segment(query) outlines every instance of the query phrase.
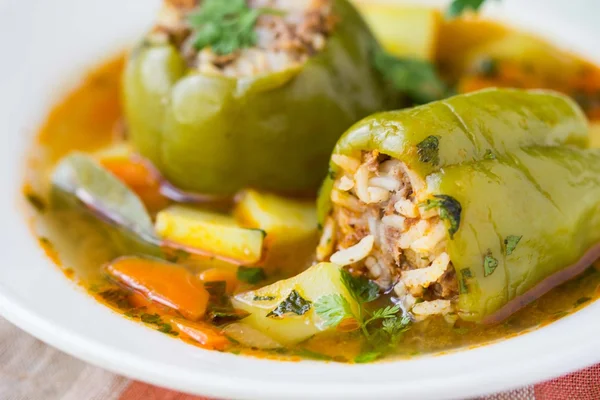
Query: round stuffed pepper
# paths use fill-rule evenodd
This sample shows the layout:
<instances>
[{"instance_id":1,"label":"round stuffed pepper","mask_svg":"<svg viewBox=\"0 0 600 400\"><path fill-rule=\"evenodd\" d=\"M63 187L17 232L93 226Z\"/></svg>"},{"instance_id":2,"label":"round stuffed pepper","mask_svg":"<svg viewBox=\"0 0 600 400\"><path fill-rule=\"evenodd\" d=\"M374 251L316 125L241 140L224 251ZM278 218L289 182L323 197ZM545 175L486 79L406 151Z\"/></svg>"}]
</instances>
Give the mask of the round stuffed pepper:
<instances>
[{"instance_id":1,"label":"round stuffed pepper","mask_svg":"<svg viewBox=\"0 0 600 400\"><path fill-rule=\"evenodd\" d=\"M398 107L400 98L389 90L371 62L378 44L354 7L346 0L207 0L201 1L171 0L165 2L156 25L129 57L124 78L124 105L130 136L139 153L150 160L172 183L186 190L227 195L247 186L289 193L313 193L322 180L330 153L338 138L351 124L376 111Z\"/></svg>"}]
</instances>

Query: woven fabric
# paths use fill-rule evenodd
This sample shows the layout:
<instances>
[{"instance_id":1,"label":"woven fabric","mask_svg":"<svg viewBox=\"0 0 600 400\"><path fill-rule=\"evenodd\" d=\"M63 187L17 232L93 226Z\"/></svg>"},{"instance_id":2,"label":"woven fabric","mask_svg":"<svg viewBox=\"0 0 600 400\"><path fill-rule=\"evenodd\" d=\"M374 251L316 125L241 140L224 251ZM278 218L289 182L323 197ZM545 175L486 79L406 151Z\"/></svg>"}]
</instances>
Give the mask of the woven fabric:
<instances>
[{"instance_id":1,"label":"woven fabric","mask_svg":"<svg viewBox=\"0 0 600 400\"><path fill-rule=\"evenodd\" d=\"M0 400L210 400L203 397L187 395L124 378L86 364L40 342L0 318ZM533 386L485 397L477 400L600 400L600 364L585 370Z\"/></svg>"}]
</instances>

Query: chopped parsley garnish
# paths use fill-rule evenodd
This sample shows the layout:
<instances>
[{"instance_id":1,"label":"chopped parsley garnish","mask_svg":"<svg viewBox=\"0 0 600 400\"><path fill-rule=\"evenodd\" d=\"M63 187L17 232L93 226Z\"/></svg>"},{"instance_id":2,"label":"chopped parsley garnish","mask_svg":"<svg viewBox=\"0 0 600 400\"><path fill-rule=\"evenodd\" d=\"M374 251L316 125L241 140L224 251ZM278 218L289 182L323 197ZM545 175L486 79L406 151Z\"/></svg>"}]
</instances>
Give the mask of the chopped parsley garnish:
<instances>
[{"instance_id":1,"label":"chopped parsley garnish","mask_svg":"<svg viewBox=\"0 0 600 400\"><path fill-rule=\"evenodd\" d=\"M25 194L25 196L27 200L37 211L41 213L45 211L47 207L46 202L39 196L34 193L29 192Z\"/></svg>"},{"instance_id":2,"label":"chopped parsley garnish","mask_svg":"<svg viewBox=\"0 0 600 400\"><path fill-rule=\"evenodd\" d=\"M328 171L328 177L332 180L334 180L336 177L336 172L332 170L334 169L329 168Z\"/></svg>"},{"instance_id":3,"label":"chopped parsley garnish","mask_svg":"<svg viewBox=\"0 0 600 400\"><path fill-rule=\"evenodd\" d=\"M325 321L324 326L327 327L334 327L339 325L345 318L355 318L350 304L346 298L339 294L332 294L332 295L320 297L316 303L314 304L315 310L320 317Z\"/></svg>"},{"instance_id":4,"label":"chopped parsley garnish","mask_svg":"<svg viewBox=\"0 0 600 400\"><path fill-rule=\"evenodd\" d=\"M241 49L254 46L257 41L257 35L254 29L259 17L265 14L276 14L281 12L267 8L250 8L245 0L204 0L198 8L188 16L188 20L193 32L193 44L197 51L209 46L215 54L222 55L231 54Z\"/></svg>"},{"instance_id":5,"label":"chopped parsley garnish","mask_svg":"<svg viewBox=\"0 0 600 400\"><path fill-rule=\"evenodd\" d=\"M488 249L488 253L484 256L483 268L484 266L484 277L490 276L495 270L497 268L498 264L498 260L492 256L491 250L490 252Z\"/></svg>"},{"instance_id":6,"label":"chopped parsley garnish","mask_svg":"<svg viewBox=\"0 0 600 400\"><path fill-rule=\"evenodd\" d=\"M439 212L440 218L448 223L449 225L448 231L452 240L455 233L459 230L462 210L461 204L453 197L446 195L434 195L434 199L429 199L423 204L426 210L429 210L433 208L439 208Z\"/></svg>"},{"instance_id":7,"label":"chopped parsley garnish","mask_svg":"<svg viewBox=\"0 0 600 400\"><path fill-rule=\"evenodd\" d=\"M181 249L179 249L171 250L170 249L165 252L165 256L168 261L175 263L187 260L191 255L188 251Z\"/></svg>"},{"instance_id":8,"label":"chopped parsley garnish","mask_svg":"<svg viewBox=\"0 0 600 400\"><path fill-rule=\"evenodd\" d=\"M209 294L209 300L207 312L209 317L213 323L218 324L235 321L246 317L248 313L238 310L234 308L229 297L226 292L226 281L214 281L212 282L205 282L204 286Z\"/></svg>"},{"instance_id":9,"label":"chopped parsley garnish","mask_svg":"<svg viewBox=\"0 0 600 400\"><path fill-rule=\"evenodd\" d=\"M254 296L253 299L253 301L270 301L275 300L276 297L274 296Z\"/></svg>"},{"instance_id":10,"label":"chopped parsley garnish","mask_svg":"<svg viewBox=\"0 0 600 400\"><path fill-rule=\"evenodd\" d=\"M342 282L349 291L351 296L360 304L367 303L373 301L379 297L379 286L373 282L363 277L355 277L345 269L340 270Z\"/></svg>"},{"instance_id":11,"label":"chopped parsley garnish","mask_svg":"<svg viewBox=\"0 0 600 400\"><path fill-rule=\"evenodd\" d=\"M430 135L418 144L417 145L417 153L420 161L426 163L430 163L435 166L439 164L440 161L439 156L439 137L437 136Z\"/></svg>"},{"instance_id":12,"label":"chopped parsley garnish","mask_svg":"<svg viewBox=\"0 0 600 400\"><path fill-rule=\"evenodd\" d=\"M470 332L470 330L469 328L461 327L455 327L454 329L453 327L453 332L459 335L464 335Z\"/></svg>"},{"instance_id":13,"label":"chopped parsley garnish","mask_svg":"<svg viewBox=\"0 0 600 400\"><path fill-rule=\"evenodd\" d=\"M586 303L592 300L590 297L581 297L575 302L574 306L576 307Z\"/></svg>"},{"instance_id":14,"label":"chopped parsley garnish","mask_svg":"<svg viewBox=\"0 0 600 400\"><path fill-rule=\"evenodd\" d=\"M288 297L283 301L273 310L266 315L266 317L273 318L282 318L286 315L290 314L294 314L299 316L303 315L309 311L312 307L312 303L301 296L296 290L292 290Z\"/></svg>"},{"instance_id":15,"label":"chopped parsley garnish","mask_svg":"<svg viewBox=\"0 0 600 400\"><path fill-rule=\"evenodd\" d=\"M467 280L472 277L472 271L468 268L464 268L460 270L461 279L459 281L459 292L460 294L464 294L468 293L468 282Z\"/></svg>"},{"instance_id":16,"label":"chopped parsley garnish","mask_svg":"<svg viewBox=\"0 0 600 400\"><path fill-rule=\"evenodd\" d=\"M405 331L409 329L412 319L407 315L400 315L401 311L400 305L390 305L371 312L365 309L365 304L373 301L379 297L379 287L373 282L361 277L354 277L348 271L341 269L341 279L351 296L358 304L355 311L347 299L339 294L333 294L320 297L314 304L316 312L323 320L326 327L336 327L343 321L350 318L356 321L358 327L369 344L370 348L381 348L397 342Z\"/></svg>"},{"instance_id":17,"label":"chopped parsley garnish","mask_svg":"<svg viewBox=\"0 0 600 400\"><path fill-rule=\"evenodd\" d=\"M315 360L330 361L334 359L332 357L325 354L320 353L304 348L299 348L294 351L294 355L295 354L301 357Z\"/></svg>"},{"instance_id":18,"label":"chopped parsley garnish","mask_svg":"<svg viewBox=\"0 0 600 400\"><path fill-rule=\"evenodd\" d=\"M471 11L475 12L479 10L486 0L453 0L448 9L446 13L448 18L455 18L467 11Z\"/></svg>"},{"instance_id":19,"label":"chopped parsley garnish","mask_svg":"<svg viewBox=\"0 0 600 400\"><path fill-rule=\"evenodd\" d=\"M489 149L487 149L484 155L484 159L488 160L492 160L496 159L496 155Z\"/></svg>"},{"instance_id":20,"label":"chopped parsley garnish","mask_svg":"<svg viewBox=\"0 0 600 400\"><path fill-rule=\"evenodd\" d=\"M356 363L369 363L375 361L380 358L383 354L381 352L377 351L370 351L368 352L362 353L355 358L354 361Z\"/></svg>"},{"instance_id":21,"label":"chopped parsley garnish","mask_svg":"<svg viewBox=\"0 0 600 400\"><path fill-rule=\"evenodd\" d=\"M441 99L448 96L449 90L438 74L434 65L427 61L415 59L403 58L399 58L384 51L377 51L374 56L374 64L376 68L382 75L386 81L397 90L404 93L416 104L422 104Z\"/></svg>"},{"instance_id":22,"label":"chopped parsley garnish","mask_svg":"<svg viewBox=\"0 0 600 400\"><path fill-rule=\"evenodd\" d=\"M155 324L161 321L161 319L160 315L156 314L151 314L145 313L140 316L141 321L148 324Z\"/></svg>"},{"instance_id":23,"label":"chopped parsley garnish","mask_svg":"<svg viewBox=\"0 0 600 400\"><path fill-rule=\"evenodd\" d=\"M498 62L491 58L485 58L480 60L477 66L477 71L485 77L490 78L497 76L498 72Z\"/></svg>"},{"instance_id":24,"label":"chopped parsley garnish","mask_svg":"<svg viewBox=\"0 0 600 400\"><path fill-rule=\"evenodd\" d=\"M256 284L266 279L266 275L263 269L258 267L249 267L239 266L237 272L237 278L241 281L251 284Z\"/></svg>"},{"instance_id":25,"label":"chopped parsley garnish","mask_svg":"<svg viewBox=\"0 0 600 400\"><path fill-rule=\"evenodd\" d=\"M143 313L139 315L140 320L144 323L155 326L158 331L166 334L174 336L178 336L179 334L178 332L173 330L171 324L164 322L160 315L155 313L155 314ZM132 317L137 317L139 316L134 314Z\"/></svg>"},{"instance_id":26,"label":"chopped parsley garnish","mask_svg":"<svg viewBox=\"0 0 600 400\"><path fill-rule=\"evenodd\" d=\"M522 238L522 236L510 235L504 239L505 250L505 254L507 255L511 255L515 249Z\"/></svg>"},{"instance_id":27,"label":"chopped parsley garnish","mask_svg":"<svg viewBox=\"0 0 600 400\"><path fill-rule=\"evenodd\" d=\"M122 310L130 309L132 308L130 300L130 293L122 289L116 288L111 288L98 293L101 298L109 304Z\"/></svg>"}]
</instances>

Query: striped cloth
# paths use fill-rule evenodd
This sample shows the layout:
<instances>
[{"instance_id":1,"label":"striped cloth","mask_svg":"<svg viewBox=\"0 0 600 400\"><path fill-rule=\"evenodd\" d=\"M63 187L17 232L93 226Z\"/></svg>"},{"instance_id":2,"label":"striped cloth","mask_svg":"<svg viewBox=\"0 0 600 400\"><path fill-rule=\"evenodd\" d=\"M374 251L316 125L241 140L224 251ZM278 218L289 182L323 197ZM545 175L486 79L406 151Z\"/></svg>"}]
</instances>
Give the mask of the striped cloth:
<instances>
[{"instance_id":1,"label":"striped cloth","mask_svg":"<svg viewBox=\"0 0 600 400\"><path fill-rule=\"evenodd\" d=\"M208 400L202 397L182 394L125 378L84 363L44 344L0 318L0 400ZM600 364L586 370L544 383L509 392L489 396L482 400L600 400L600 385L597 380L600 375Z\"/></svg>"}]
</instances>

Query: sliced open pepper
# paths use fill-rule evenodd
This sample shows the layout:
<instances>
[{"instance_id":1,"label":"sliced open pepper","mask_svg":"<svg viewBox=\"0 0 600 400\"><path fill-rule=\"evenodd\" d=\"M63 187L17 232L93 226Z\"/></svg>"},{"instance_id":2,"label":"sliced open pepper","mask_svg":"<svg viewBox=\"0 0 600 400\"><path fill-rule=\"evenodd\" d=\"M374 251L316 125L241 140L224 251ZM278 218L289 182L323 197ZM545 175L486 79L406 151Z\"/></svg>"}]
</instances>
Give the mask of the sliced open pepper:
<instances>
[{"instance_id":1,"label":"sliced open pepper","mask_svg":"<svg viewBox=\"0 0 600 400\"><path fill-rule=\"evenodd\" d=\"M204 75L188 67L179 51L170 44L142 44L130 55L124 77L124 108L132 141L139 152L154 163L167 179L182 189L207 193L230 194L246 186L283 192L314 192L323 178L329 155L339 136L353 123L374 112L399 107L399 96L389 89L370 61L378 44L355 8L346 0L334 0L332 10L338 22L324 49L310 58L305 64L279 72L239 78Z\"/></svg>"},{"instance_id":2,"label":"sliced open pepper","mask_svg":"<svg viewBox=\"0 0 600 400\"><path fill-rule=\"evenodd\" d=\"M460 318L471 321L498 322L544 293L587 268L600 253L600 151L587 148L588 136L587 121L578 106L568 97L553 92L492 89L455 97L408 110L381 113L363 120L347 131L337 144L333 154L359 159L366 153L374 151L401 162L415 180L424 183L421 188L413 186L408 196L420 210L423 219L431 209L438 209L437 217L446 225L447 233L441 243L450 260L454 275L457 286L456 294L451 300ZM348 173L333 161L330 167L332 172L325 182L319 198L320 221L336 217L332 212L331 192L339 189L339 177ZM409 221L417 222L416 215L395 220L396 225ZM398 272L401 283L404 271Z\"/></svg>"}]
</instances>

